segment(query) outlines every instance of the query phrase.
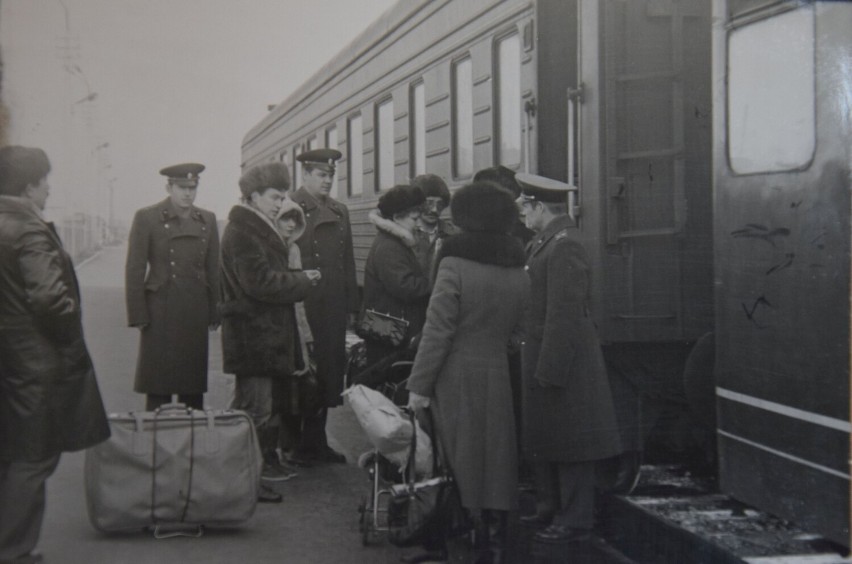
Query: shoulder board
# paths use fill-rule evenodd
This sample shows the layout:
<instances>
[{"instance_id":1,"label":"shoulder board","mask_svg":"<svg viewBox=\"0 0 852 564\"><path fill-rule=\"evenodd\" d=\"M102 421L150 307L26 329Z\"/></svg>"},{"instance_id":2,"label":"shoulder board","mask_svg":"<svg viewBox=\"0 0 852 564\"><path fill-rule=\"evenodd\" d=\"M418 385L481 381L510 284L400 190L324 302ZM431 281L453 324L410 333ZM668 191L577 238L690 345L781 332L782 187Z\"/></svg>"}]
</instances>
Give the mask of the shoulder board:
<instances>
[{"instance_id":1,"label":"shoulder board","mask_svg":"<svg viewBox=\"0 0 852 564\"><path fill-rule=\"evenodd\" d=\"M559 240L567 238L569 234L567 229L563 229L556 234L555 233L554 240Z\"/></svg>"}]
</instances>

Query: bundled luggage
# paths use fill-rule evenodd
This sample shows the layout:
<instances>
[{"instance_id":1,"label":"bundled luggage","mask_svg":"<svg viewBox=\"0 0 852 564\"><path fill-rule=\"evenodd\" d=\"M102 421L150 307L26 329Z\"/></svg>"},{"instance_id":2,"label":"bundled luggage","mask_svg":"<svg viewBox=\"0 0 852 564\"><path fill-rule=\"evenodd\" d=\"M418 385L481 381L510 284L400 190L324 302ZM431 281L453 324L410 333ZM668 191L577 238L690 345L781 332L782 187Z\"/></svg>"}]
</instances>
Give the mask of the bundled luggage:
<instances>
[{"instance_id":1,"label":"bundled luggage","mask_svg":"<svg viewBox=\"0 0 852 564\"><path fill-rule=\"evenodd\" d=\"M240 410L195 410L180 404L168 404L152 412L134 412L109 415L112 438L86 451L85 482L89 518L95 528L104 533L152 528L157 538L192 530L199 536L204 526L227 527L238 525L253 515L258 498L262 461L257 436L251 418Z\"/></svg>"}]
</instances>

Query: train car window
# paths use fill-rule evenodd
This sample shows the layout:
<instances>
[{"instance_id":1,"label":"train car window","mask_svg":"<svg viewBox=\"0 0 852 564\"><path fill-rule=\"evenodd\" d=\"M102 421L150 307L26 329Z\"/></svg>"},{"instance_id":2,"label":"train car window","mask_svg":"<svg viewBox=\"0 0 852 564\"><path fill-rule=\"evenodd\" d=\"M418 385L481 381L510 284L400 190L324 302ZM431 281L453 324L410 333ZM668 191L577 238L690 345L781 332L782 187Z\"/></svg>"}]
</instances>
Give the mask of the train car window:
<instances>
[{"instance_id":1,"label":"train car window","mask_svg":"<svg viewBox=\"0 0 852 564\"><path fill-rule=\"evenodd\" d=\"M413 177L426 173L426 153L425 110L425 87L422 80L415 83L411 88L410 103L410 146L411 176Z\"/></svg>"},{"instance_id":2,"label":"train car window","mask_svg":"<svg viewBox=\"0 0 852 564\"><path fill-rule=\"evenodd\" d=\"M308 140L307 147L308 150L314 150L314 149L318 148L317 137L313 137Z\"/></svg>"},{"instance_id":3,"label":"train car window","mask_svg":"<svg viewBox=\"0 0 852 564\"><path fill-rule=\"evenodd\" d=\"M453 151L453 173L456 178L466 177L473 174L473 101L472 60L468 57L454 63L452 77L452 101L453 113L452 117Z\"/></svg>"},{"instance_id":4,"label":"train car window","mask_svg":"<svg viewBox=\"0 0 852 564\"><path fill-rule=\"evenodd\" d=\"M390 189L394 184L394 114L392 97L378 103L375 114L376 124L375 123L376 147L375 153L377 174L375 176L376 180L375 191L378 192L383 189Z\"/></svg>"},{"instance_id":5,"label":"train car window","mask_svg":"<svg viewBox=\"0 0 852 564\"><path fill-rule=\"evenodd\" d=\"M363 138L362 117L360 114L350 118L348 122L348 131L347 140L348 154L347 158L348 164L349 196L362 194L363 190Z\"/></svg>"},{"instance_id":6,"label":"train car window","mask_svg":"<svg viewBox=\"0 0 852 564\"><path fill-rule=\"evenodd\" d=\"M326 145L325 143L326 148L334 149L338 148L337 126L332 126L326 130L325 139ZM336 173L332 179L332 186L330 192L331 197L338 198L338 175Z\"/></svg>"},{"instance_id":7,"label":"train car window","mask_svg":"<svg viewBox=\"0 0 852 564\"><path fill-rule=\"evenodd\" d=\"M493 83L496 90L494 95L497 105L497 111L495 115L497 122L494 129L497 134L497 163L507 166L518 166L521 162L521 85L520 36L515 33L499 40L497 44L497 80Z\"/></svg>"},{"instance_id":8,"label":"train car window","mask_svg":"<svg viewBox=\"0 0 852 564\"><path fill-rule=\"evenodd\" d=\"M735 173L744 174L786 171L805 168L811 160L815 149L815 22L813 7L809 6L753 22L732 30L728 37L728 106L727 135L730 166Z\"/></svg>"},{"instance_id":9,"label":"train car window","mask_svg":"<svg viewBox=\"0 0 852 564\"><path fill-rule=\"evenodd\" d=\"M292 158L293 166L292 171L293 189L295 190L299 189L301 184L300 179L300 163L296 159L296 158L300 152L299 145L294 145L292 152L293 160Z\"/></svg>"}]
</instances>

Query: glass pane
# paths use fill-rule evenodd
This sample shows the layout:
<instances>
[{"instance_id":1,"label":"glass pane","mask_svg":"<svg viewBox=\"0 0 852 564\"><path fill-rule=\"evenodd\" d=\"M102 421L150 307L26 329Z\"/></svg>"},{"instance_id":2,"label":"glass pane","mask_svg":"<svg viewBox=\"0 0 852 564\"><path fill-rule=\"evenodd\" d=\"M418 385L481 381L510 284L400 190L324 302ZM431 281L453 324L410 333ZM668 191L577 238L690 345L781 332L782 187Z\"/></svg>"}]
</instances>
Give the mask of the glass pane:
<instances>
[{"instance_id":1,"label":"glass pane","mask_svg":"<svg viewBox=\"0 0 852 564\"><path fill-rule=\"evenodd\" d=\"M789 170L803 167L811 160L815 147L814 22L813 10L808 8L793 11L748 25L732 32L729 37L728 50L728 135L729 153L732 169L740 174Z\"/></svg>"},{"instance_id":2,"label":"glass pane","mask_svg":"<svg viewBox=\"0 0 852 564\"><path fill-rule=\"evenodd\" d=\"M295 145L293 149L293 185L292 189L296 190L301 187L301 164L296 158L301 152L299 145Z\"/></svg>"},{"instance_id":3,"label":"glass pane","mask_svg":"<svg viewBox=\"0 0 852 564\"><path fill-rule=\"evenodd\" d=\"M510 166L521 164L521 100L520 77L520 42L518 34L503 39L499 44L498 49L499 66L498 71L498 91L497 95L499 110L499 164Z\"/></svg>"},{"instance_id":4,"label":"glass pane","mask_svg":"<svg viewBox=\"0 0 852 564\"><path fill-rule=\"evenodd\" d=\"M413 130L411 138L412 142L412 152L413 172L412 176L417 176L426 172L426 154L425 131L425 91L424 84L421 82L414 86L412 94L412 109L411 107Z\"/></svg>"},{"instance_id":5,"label":"glass pane","mask_svg":"<svg viewBox=\"0 0 852 564\"><path fill-rule=\"evenodd\" d=\"M313 150L317 148L318 147L317 142L317 137L313 137L308 140L308 150Z\"/></svg>"},{"instance_id":6,"label":"glass pane","mask_svg":"<svg viewBox=\"0 0 852 564\"><path fill-rule=\"evenodd\" d=\"M349 191L350 195L362 194L363 190L363 145L362 118L360 115L349 119L349 126L348 143L349 153L348 157L349 167Z\"/></svg>"},{"instance_id":7,"label":"glass pane","mask_svg":"<svg viewBox=\"0 0 852 564\"><path fill-rule=\"evenodd\" d=\"M473 173L473 118L472 95L472 64L469 58L457 63L454 67L454 99L453 131L454 135L454 160L455 168L454 172L456 177L468 176Z\"/></svg>"},{"instance_id":8,"label":"glass pane","mask_svg":"<svg viewBox=\"0 0 852 564\"><path fill-rule=\"evenodd\" d=\"M326 147L332 149L338 149L337 128L335 127L331 127L326 132ZM338 197L338 176L336 173L332 180L332 186L330 192L331 197L336 198Z\"/></svg>"},{"instance_id":9,"label":"glass pane","mask_svg":"<svg viewBox=\"0 0 852 564\"><path fill-rule=\"evenodd\" d=\"M377 117L378 121L377 128L377 147L376 152L378 160L377 166L378 170L376 190L389 189L394 185L394 124L393 105L392 98L378 105Z\"/></svg>"}]
</instances>

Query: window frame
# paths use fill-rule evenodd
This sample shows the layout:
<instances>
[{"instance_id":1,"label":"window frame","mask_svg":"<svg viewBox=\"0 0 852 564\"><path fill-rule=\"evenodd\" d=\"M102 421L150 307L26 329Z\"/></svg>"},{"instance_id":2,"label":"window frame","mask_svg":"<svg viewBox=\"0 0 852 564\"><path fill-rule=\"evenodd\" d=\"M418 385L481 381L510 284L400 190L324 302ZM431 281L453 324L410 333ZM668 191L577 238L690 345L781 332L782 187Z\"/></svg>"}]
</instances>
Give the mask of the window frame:
<instances>
[{"instance_id":1,"label":"window frame","mask_svg":"<svg viewBox=\"0 0 852 564\"><path fill-rule=\"evenodd\" d=\"M451 125L451 165L453 178L457 180L471 178L475 172L474 153L474 140L473 75L473 59L471 53L467 52L453 60L451 64L450 83L451 113L450 117ZM469 94L470 107L468 108L470 132L469 140L470 160L470 170L461 171L459 165L460 161L459 124L459 83L458 69L466 62L469 66Z\"/></svg>"}]
</instances>

